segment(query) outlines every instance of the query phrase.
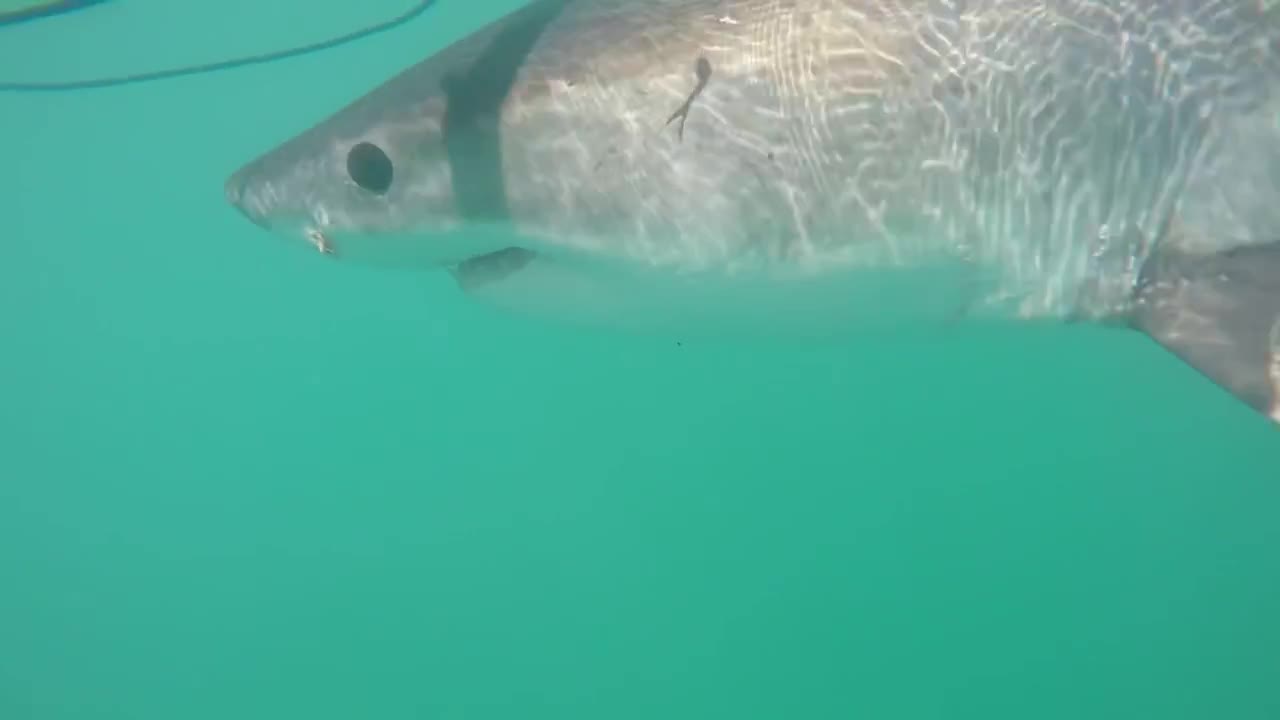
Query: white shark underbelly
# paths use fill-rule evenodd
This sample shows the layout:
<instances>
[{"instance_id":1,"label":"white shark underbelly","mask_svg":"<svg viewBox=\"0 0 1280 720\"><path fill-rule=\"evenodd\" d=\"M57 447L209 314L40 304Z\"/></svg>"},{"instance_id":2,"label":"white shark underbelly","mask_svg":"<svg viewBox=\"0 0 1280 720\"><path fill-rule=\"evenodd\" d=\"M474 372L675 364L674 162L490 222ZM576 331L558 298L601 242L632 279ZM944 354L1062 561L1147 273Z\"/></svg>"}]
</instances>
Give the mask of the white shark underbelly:
<instances>
[{"instance_id":1,"label":"white shark underbelly","mask_svg":"<svg viewBox=\"0 0 1280 720\"><path fill-rule=\"evenodd\" d=\"M728 274L717 270L690 271L636 265L591 255L534 253L515 260L520 270L511 273L509 263L500 252L473 262L498 264L497 269L468 268L466 286L470 298L519 315L632 332L646 332L687 337L848 338L871 332L938 327L975 312L996 287L995 279L972 264L953 261L899 268L767 269Z\"/></svg>"}]
</instances>

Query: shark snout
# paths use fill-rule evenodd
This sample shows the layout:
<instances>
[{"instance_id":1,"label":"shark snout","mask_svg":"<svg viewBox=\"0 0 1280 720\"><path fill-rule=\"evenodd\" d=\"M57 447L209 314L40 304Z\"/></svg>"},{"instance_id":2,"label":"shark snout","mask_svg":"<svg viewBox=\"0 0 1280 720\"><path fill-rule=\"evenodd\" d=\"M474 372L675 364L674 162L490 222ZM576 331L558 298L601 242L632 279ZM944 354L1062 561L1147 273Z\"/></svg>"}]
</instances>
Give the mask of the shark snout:
<instances>
[{"instance_id":1,"label":"shark snout","mask_svg":"<svg viewBox=\"0 0 1280 720\"><path fill-rule=\"evenodd\" d=\"M242 171L230 176L224 184L224 193L226 200L244 216L256 225L264 229L269 229L270 225L266 218L265 211L260 202L246 194L247 179Z\"/></svg>"}]
</instances>

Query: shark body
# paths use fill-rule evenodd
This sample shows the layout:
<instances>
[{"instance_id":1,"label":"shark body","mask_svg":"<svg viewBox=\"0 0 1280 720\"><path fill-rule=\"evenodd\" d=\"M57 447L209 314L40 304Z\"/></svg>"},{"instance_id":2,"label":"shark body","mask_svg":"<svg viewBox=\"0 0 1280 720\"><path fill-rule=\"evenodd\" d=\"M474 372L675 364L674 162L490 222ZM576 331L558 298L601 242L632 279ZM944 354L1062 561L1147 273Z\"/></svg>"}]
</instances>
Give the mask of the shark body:
<instances>
[{"instance_id":1,"label":"shark body","mask_svg":"<svg viewBox=\"0 0 1280 720\"><path fill-rule=\"evenodd\" d=\"M746 277L785 293L828 276L852 277L864 314L892 318L894 298L947 294L942 312L988 312L1026 318L1090 320L1130 326L1147 334L1254 409L1280 423L1280 5L1265 0L664 0L537 0L436 53L236 172L226 183L227 199L257 224L302 239L340 260L449 270L472 295L524 287L515 304L626 268L673 277Z\"/></svg>"}]
</instances>

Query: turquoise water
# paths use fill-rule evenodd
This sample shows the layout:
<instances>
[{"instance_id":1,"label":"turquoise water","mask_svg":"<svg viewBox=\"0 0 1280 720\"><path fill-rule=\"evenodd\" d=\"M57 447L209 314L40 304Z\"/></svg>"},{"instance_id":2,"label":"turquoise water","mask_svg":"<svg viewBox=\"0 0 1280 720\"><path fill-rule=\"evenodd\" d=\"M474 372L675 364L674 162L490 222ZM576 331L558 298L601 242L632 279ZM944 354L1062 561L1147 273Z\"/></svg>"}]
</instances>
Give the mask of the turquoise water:
<instances>
[{"instance_id":1,"label":"turquoise water","mask_svg":"<svg viewBox=\"0 0 1280 720\"><path fill-rule=\"evenodd\" d=\"M0 338L0 718L6 720L232 718L1232 718L1280 718L1280 433L1142 336L1088 327L967 327L825 344L681 340L579 329L503 314L466 301L447 279L338 264L253 228L222 201L222 180L237 166L463 33L519 3L442 1L420 21L378 39L285 64L78 95L0 95L5 161L0 176ZM0 32L0 79L64 79L207 61L315 40L404 10L406 0L343 3L124 1Z\"/></svg>"}]
</instances>

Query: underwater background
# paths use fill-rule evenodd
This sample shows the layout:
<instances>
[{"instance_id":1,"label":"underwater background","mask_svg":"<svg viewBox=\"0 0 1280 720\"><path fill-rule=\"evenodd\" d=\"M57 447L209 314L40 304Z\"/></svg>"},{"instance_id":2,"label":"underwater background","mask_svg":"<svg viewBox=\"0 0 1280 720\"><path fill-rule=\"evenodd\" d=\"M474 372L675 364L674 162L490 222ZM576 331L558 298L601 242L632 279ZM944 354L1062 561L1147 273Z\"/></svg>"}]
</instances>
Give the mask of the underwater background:
<instances>
[{"instance_id":1,"label":"underwater background","mask_svg":"<svg viewBox=\"0 0 1280 720\"><path fill-rule=\"evenodd\" d=\"M519 6L519 0L441 0L421 18L388 34L287 62L149 84L70 93L0 93L0 720L631 718L1280 718L1280 431L1137 332L1077 325L965 325L820 342L683 338L584 328L499 312L467 300L446 276L343 265L249 224L223 200L222 181L239 166L482 23ZM211 61L315 41L403 12L410 0L181 3L123 0L0 30L0 82L76 79Z\"/></svg>"}]
</instances>

